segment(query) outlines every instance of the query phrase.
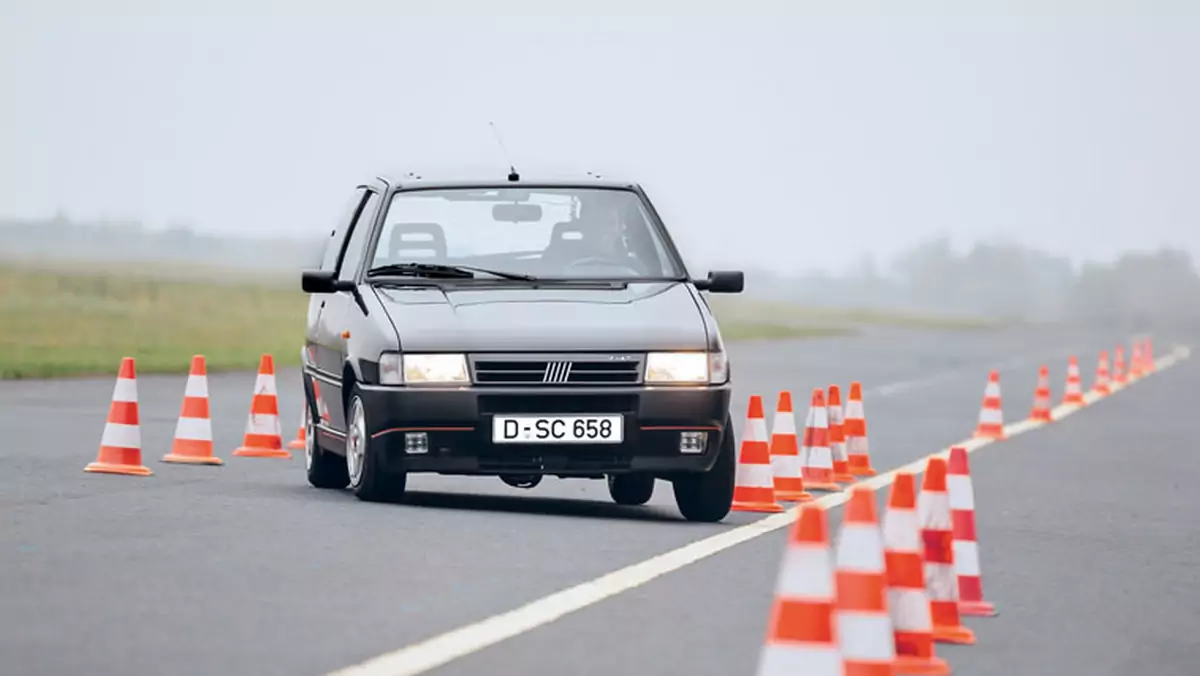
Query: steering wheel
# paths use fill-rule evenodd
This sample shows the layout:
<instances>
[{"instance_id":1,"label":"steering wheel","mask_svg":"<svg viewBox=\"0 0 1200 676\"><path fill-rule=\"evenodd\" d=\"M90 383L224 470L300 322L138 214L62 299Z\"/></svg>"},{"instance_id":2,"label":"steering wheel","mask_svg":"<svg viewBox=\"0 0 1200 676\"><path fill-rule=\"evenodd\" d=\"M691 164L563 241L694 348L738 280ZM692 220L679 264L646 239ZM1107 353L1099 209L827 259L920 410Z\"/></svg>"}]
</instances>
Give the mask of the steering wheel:
<instances>
[{"instance_id":1,"label":"steering wheel","mask_svg":"<svg viewBox=\"0 0 1200 676\"><path fill-rule=\"evenodd\" d=\"M605 267L613 267L625 270L633 274L641 274L635 268L625 265L603 256L594 255L578 259L571 262L563 267L569 269L586 266L590 264Z\"/></svg>"}]
</instances>

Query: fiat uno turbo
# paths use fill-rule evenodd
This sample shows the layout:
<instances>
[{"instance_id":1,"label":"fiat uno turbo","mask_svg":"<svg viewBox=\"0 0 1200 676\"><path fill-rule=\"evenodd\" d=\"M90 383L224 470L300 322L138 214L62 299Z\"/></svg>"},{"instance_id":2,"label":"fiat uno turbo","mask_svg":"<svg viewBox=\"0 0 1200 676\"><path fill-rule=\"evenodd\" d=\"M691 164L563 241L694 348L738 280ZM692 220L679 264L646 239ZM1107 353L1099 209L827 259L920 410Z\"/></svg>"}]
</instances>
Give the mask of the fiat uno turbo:
<instances>
[{"instance_id":1,"label":"fiat uno turbo","mask_svg":"<svg viewBox=\"0 0 1200 676\"><path fill-rule=\"evenodd\" d=\"M598 178L528 181L515 173L489 180L376 179L357 187L342 221L330 233L319 268L302 272L302 289L311 294L303 359L307 476L314 487L352 490L361 500L401 501L409 472L498 476L511 486L531 488L545 477L606 479L611 497L621 505L641 505L650 499L657 479L672 482L677 506L687 520L723 520L732 505L737 449L730 414L730 366L716 322L701 292L741 293L744 273L720 270L692 280L659 214L639 184Z\"/></svg>"}]
</instances>

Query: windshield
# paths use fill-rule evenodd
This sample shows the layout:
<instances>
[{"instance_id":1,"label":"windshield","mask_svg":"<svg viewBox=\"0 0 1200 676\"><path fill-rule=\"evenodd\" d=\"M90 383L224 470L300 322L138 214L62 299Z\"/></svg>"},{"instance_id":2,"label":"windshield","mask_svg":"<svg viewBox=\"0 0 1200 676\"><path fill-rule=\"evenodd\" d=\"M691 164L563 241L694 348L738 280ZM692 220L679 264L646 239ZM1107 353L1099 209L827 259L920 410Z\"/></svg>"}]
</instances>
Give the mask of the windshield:
<instances>
[{"instance_id":1,"label":"windshield","mask_svg":"<svg viewBox=\"0 0 1200 676\"><path fill-rule=\"evenodd\" d=\"M418 190L396 193L390 203L370 267L417 262L452 265L468 265L543 278L586 279L680 278L684 275L674 256L667 249L637 193L628 190L593 188L507 188Z\"/></svg>"}]
</instances>

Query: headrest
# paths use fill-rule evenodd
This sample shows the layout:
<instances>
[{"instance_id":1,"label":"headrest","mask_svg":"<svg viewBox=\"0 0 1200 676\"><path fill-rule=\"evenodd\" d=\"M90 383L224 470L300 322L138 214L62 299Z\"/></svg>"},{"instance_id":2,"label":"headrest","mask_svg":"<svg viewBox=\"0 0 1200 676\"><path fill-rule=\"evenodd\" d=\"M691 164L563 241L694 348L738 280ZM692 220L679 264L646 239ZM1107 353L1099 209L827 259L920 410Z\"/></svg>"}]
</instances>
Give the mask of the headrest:
<instances>
[{"instance_id":1,"label":"headrest","mask_svg":"<svg viewBox=\"0 0 1200 676\"><path fill-rule=\"evenodd\" d=\"M552 245L564 240L568 242L582 240L584 237L584 231L576 221L557 223L552 230L550 238Z\"/></svg>"},{"instance_id":2,"label":"headrest","mask_svg":"<svg viewBox=\"0 0 1200 676\"><path fill-rule=\"evenodd\" d=\"M409 255L415 251L424 251L429 253L430 257L445 257L447 253L447 244L443 229L439 224L430 222L419 223L395 223L391 231L390 248L393 258L402 251Z\"/></svg>"}]
</instances>

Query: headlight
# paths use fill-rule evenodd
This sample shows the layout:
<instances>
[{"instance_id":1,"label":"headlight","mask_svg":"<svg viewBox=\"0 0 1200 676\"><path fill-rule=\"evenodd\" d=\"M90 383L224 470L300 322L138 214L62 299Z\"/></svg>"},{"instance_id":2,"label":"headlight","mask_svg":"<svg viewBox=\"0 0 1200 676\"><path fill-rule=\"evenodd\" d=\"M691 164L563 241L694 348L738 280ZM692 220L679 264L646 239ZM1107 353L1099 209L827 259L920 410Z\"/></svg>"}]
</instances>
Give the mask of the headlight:
<instances>
[{"instance_id":1,"label":"headlight","mask_svg":"<svg viewBox=\"0 0 1200 676\"><path fill-rule=\"evenodd\" d=\"M667 383L684 384L723 383L727 376L727 366L724 352L671 352L669 353L648 353L647 358L645 379L647 383Z\"/></svg>"},{"instance_id":2,"label":"headlight","mask_svg":"<svg viewBox=\"0 0 1200 676\"><path fill-rule=\"evenodd\" d=\"M469 381L465 355L461 354L404 354L402 357L404 382L409 384L438 383L465 383Z\"/></svg>"},{"instance_id":3,"label":"headlight","mask_svg":"<svg viewBox=\"0 0 1200 676\"><path fill-rule=\"evenodd\" d=\"M449 384L469 382L465 356L461 354L415 354L383 353L379 361L379 373L380 383L385 385L414 384Z\"/></svg>"}]
</instances>

